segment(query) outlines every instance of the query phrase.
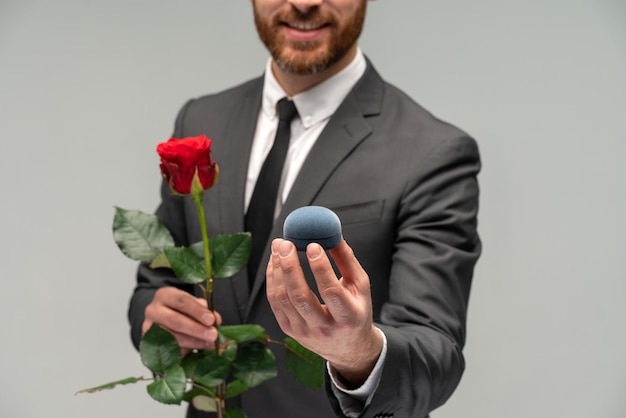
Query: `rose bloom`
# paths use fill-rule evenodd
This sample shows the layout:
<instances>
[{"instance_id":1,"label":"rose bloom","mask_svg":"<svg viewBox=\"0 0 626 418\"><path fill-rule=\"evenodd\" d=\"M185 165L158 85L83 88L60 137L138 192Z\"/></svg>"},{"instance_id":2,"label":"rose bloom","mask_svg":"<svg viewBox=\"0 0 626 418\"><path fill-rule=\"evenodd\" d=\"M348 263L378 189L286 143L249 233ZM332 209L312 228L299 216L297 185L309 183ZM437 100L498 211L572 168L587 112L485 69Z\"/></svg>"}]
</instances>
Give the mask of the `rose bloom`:
<instances>
[{"instance_id":1,"label":"rose bloom","mask_svg":"<svg viewBox=\"0 0 626 418\"><path fill-rule=\"evenodd\" d=\"M164 179L175 194L186 195L199 193L212 187L217 180L219 171L218 167L211 157L211 147L212 141L203 134L195 137L188 137L180 139L172 138L165 142L161 143L157 146L157 152L161 159L160 169Z\"/></svg>"}]
</instances>

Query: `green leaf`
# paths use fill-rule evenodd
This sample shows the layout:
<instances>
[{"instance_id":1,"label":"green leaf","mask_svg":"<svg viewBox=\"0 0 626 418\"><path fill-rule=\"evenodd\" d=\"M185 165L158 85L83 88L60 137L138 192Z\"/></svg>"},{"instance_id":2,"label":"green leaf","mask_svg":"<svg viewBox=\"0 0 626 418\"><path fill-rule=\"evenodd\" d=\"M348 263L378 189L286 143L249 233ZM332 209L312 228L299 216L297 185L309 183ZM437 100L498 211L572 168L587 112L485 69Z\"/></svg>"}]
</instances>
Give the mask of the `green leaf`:
<instances>
[{"instance_id":1,"label":"green leaf","mask_svg":"<svg viewBox=\"0 0 626 418\"><path fill-rule=\"evenodd\" d=\"M163 252L161 252L160 254L151 261L150 266L151 269L162 268L167 268L171 269L171 266L169 261Z\"/></svg>"},{"instance_id":2,"label":"green leaf","mask_svg":"<svg viewBox=\"0 0 626 418\"><path fill-rule=\"evenodd\" d=\"M233 364L234 372L234 376L238 379L245 385L250 388L257 386L266 381L273 378L277 375L275 358L273 353L264 344L257 342L253 342L241 347L240 347L236 358Z\"/></svg>"},{"instance_id":3,"label":"green leaf","mask_svg":"<svg viewBox=\"0 0 626 418\"><path fill-rule=\"evenodd\" d=\"M81 390L77 392L77 394L82 393L92 393L104 390L112 389L118 385L125 385L135 383L144 380L144 377L130 377L127 378L108 383L98 386Z\"/></svg>"},{"instance_id":4,"label":"green leaf","mask_svg":"<svg viewBox=\"0 0 626 418\"><path fill-rule=\"evenodd\" d=\"M238 343L234 340L229 340L224 343L220 343L220 351L221 349L220 355L227 359L228 361L232 363L236 357L238 349ZM224 336L220 336L221 339Z\"/></svg>"},{"instance_id":5,"label":"green leaf","mask_svg":"<svg viewBox=\"0 0 626 418\"><path fill-rule=\"evenodd\" d=\"M204 246L203 241L199 241L189 246L189 247L196 255L196 256L204 262ZM211 242L211 238L209 238L209 243Z\"/></svg>"},{"instance_id":6,"label":"green leaf","mask_svg":"<svg viewBox=\"0 0 626 418\"><path fill-rule=\"evenodd\" d=\"M140 343L139 352L143 364L154 373L158 374L162 374L174 364L180 364L181 360L181 355L180 348L173 335L164 329L154 323L143 337Z\"/></svg>"},{"instance_id":7,"label":"green leaf","mask_svg":"<svg viewBox=\"0 0 626 418\"><path fill-rule=\"evenodd\" d=\"M183 368L177 364L173 364L167 371L164 377L156 380L147 387L148 392L153 399L165 404L180 404L182 401L185 393L186 385L186 378Z\"/></svg>"},{"instance_id":8,"label":"green leaf","mask_svg":"<svg viewBox=\"0 0 626 418\"><path fill-rule=\"evenodd\" d=\"M113 231L114 239L121 251L128 257L135 260L149 262L159 255L164 248L174 246L174 241L170 233L167 229L155 215L146 213L136 210L126 210L115 206L115 214L113 224Z\"/></svg>"},{"instance_id":9,"label":"green leaf","mask_svg":"<svg viewBox=\"0 0 626 418\"><path fill-rule=\"evenodd\" d=\"M192 352L188 354L182 358L181 365L183 368L188 379L192 379L196 376L195 372L196 366L202 359L206 355L207 351L200 351L198 352Z\"/></svg>"},{"instance_id":10,"label":"green leaf","mask_svg":"<svg viewBox=\"0 0 626 418\"><path fill-rule=\"evenodd\" d=\"M225 278L233 276L246 266L250 256L252 245L251 233L244 233L217 235L209 238L212 266L212 271L215 278ZM197 242L189 246L199 258L204 259L204 251L203 242Z\"/></svg>"},{"instance_id":11,"label":"green leaf","mask_svg":"<svg viewBox=\"0 0 626 418\"><path fill-rule=\"evenodd\" d=\"M195 386L186 392L183 397L183 401L192 402L193 398L197 396L209 396L207 397L215 398L216 396L215 392L208 388L201 387Z\"/></svg>"},{"instance_id":12,"label":"green leaf","mask_svg":"<svg viewBox=\"0 0 626 418\"><path fill-rule=\"evenodd\" d=\"M244 411L238 408L232 408L234 409L227 410L225 413L225 418L247 418L247 416L244 412Z\"/></svg>"},{"instance_id":13,"label":"green leaf","mask_svg":"<svg viewBox=\"0 0 626 418\"><path fill-rule=\"evenodd\" d=\"M221 338L234 340L238 343L242 343L257 340L266 340L269 338L265 330L261 326L254 324L244 324L246 325L223 326L217 327Z\"/></svg>"},{"instance_id":14,"label":"green leaf","mask_svg":"<svg viewBox=\"0 0 626 418\"><path fill-rule=\"evenodd\" d=\"M196 396L192 399L192 403L195 408L201 411L209 412L213 412L217 411L217 403L215 399L205 395Z\"/></svg>"},{"instance_id":15,"label":"green leaf","mask_svg":"<svg viewBox=\"0 0 626 418\"><path fill-rule=\"evenodd\" d=\"M215 278L225 278L233 276L245 267L250 256L252 245L251 233L239 233L230 235L220 235L210 238L211 257L213 274Z\"/></svg>"},{"instance_id":16,"label":"green leaf","mask_svg":"<svg viewBox=\"0 0 626 418\"><path fill-rule=\"evenodd\" d=\"M249 387L239 380L233 380L227 384L225 396L225 399L227 399L235 397L246 391Z\"/></svg>"},{"instance_id":17,"label":"green leaf","mask_svg":"<svg viewBox=\"0 0 626 418\"><path fill-rule=\"evenodd\" d=\"M286 354L286 366L292 373L297 383L305 387L314 388L322 387L324 383L324 360L317 354L307 349L291 338L287 338L284 340L287 349Z\"/></svg>"},{"instance_id":18,"label":"green leaf","mask_svg":"<svg viewBox=\"0 0 626 418\"><path fill-rule=\"evenodd\" d=\"M210 387L216 386L225 381L229 374L231 367L231 363L228 359L218 355L214 351L210 351L202 358L196 362L192 379L203 386Z\"/></svg>"},{"instance_id":19,"label":"green leaf","mask_svg":"<svg viewBox=\"0 0 626 418\"><path fill-rule=\"evenodd\" d=\"M173 247L163 250L175 274L181 281L191 284L199 284L207 279L206 269L203 263L191 249L182 247Z\"/></svg>"}]
</instances>

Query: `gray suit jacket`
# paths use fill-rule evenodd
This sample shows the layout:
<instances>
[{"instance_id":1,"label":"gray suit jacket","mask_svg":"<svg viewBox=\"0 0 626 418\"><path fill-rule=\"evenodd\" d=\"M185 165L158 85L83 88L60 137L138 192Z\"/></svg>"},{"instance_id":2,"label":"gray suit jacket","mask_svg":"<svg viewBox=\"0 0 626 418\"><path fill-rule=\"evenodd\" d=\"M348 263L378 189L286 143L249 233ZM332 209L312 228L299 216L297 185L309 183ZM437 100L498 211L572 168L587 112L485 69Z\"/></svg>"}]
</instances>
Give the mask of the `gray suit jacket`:
<instances>
[{"instance_id":1,"label":"gray suit jacket","mask_svg":"<svg viewBox=\"0 0 626 418\"><path fill-rule=\"evenodd\" d=\"M311 151L297 178L272 231L272 237L281 237L283 220L292 210L305 205L321 205L333 209L342 221L344 236L370 277L375 321L388 339L388 353L379 387L362 417L386 416L420 418L445 402L458 384L464 368L462 349L465 339L466 313L473 269L481 250L477 228L479 154L475 141L458 129L435 118L399 90L383 81L369 62L366 72L332 117ZM225 91L188 102L178 115L174 137L205 135L213 139L213 155L220 168L220 177L216 186L204 195L210 235L244 231L244 191L248 161L262 94L262 77ZM307 418L343 416L332 391L304 389L298 386L283 366L283 350L276 349L279 377L246 393L237 401L250 417ZM231 279L218 280L215 291L216 306L226 324L251 323L261 324L276 340L284 336L274 318L264 293L264 269L260 268L253 287L249 288L246 269ZM174 234L177 244L188 244L201 240L195 210L189 199L172 196L165 185L157 214ZM166 285L184 286L167 272L140 266L138 274L138 283L131 302L129 313L134 343L139 342L144 310L158 287ZM191 409L188 416L204 416ZM262 259L269 260L269 245ZM316 288L307 270L311 288Z\"/></svg>"}]
</instances>

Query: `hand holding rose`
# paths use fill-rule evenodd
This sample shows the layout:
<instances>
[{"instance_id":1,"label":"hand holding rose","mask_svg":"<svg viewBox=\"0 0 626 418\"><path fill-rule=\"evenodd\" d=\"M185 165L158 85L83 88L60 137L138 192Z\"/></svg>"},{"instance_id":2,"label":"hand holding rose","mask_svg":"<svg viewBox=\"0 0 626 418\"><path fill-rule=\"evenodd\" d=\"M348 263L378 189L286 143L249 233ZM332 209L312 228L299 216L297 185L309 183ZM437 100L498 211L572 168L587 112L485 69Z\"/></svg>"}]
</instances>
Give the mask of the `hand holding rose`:
<instances>
[{"instance_id":1,"label":"hand holding rose","mask_svg":"<svg viewBox=\"0 0 626 418\"><path fill-rule=\"evenodd\" d=\"M164 287L157 290L151 303L146 307L144 320L142 328L144 334L155 323L168 330L176 339L181 348L181 352L183 356L196 349L213 349L218 334L215 325L221 324L221 318L217 312L212 312L207 309L207 301L201 298L197 298L186 292L174 287Z\"/></svg>"}]
</instances>

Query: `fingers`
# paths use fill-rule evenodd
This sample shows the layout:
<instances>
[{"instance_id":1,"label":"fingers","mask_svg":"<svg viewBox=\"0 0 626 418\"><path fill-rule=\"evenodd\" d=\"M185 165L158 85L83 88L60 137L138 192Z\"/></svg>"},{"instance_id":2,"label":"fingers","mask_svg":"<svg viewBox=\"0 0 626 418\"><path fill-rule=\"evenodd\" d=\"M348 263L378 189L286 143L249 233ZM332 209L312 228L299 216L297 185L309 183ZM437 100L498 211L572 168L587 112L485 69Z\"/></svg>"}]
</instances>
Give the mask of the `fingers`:
<instances>
[{"instance_id":1,"label":"fingers","mask_svg":"<svg viewBox=\"0 0 626 418\"><path fill-rule=\"evenodd\" d=\"M309 265L314 276L319 293L323 300L323 305L310 288L304 276L295 247L292 243L281 239L277 239L272 242L272 254L266 270L267 278L266 286L268 300L279 324L283 331L339 368L349 365L364 365L369 368L370 350L364 351L363 342L372 341L372 331L376 332L372 320L371 296L369 292L369 278L356 259L350 247L343 240L337 249L330 251L343 276L339 280L327 255L319 244L309 244L306 251ZM367 347L379 348L374 344L368 343Z\"/></svg>"},{"instance_id":2,"label":"fingers","mask_svg":"<svg viewBox=\"0 0 626 418\"><path fill-rule=\"evenodd\" d=\"M165 287L157 290L153 300L145 309L145 319L142 327L144 334L155 322L172 333L184 352L190 349L203 349L212 348L217 337L217 331L214 326L221 323L221 318L218 314L214 314L206 308L206 301L195 297L179 289L172 287Z\"/></svg>"},{"instance_id":3,"label":"fingers","mask_svg":"<svg viewBox=\"0 0 626 418\"><path fill-rule=\"evenodd\" d=\"M332 308L345 304L345 290L339 281L331 265L322 248L319 244L314 243L308 245L306 251L308 261L315 278L320 295L331 312L334 313Z\"/></svg>"},{"instance_id":4,"label":"fingers","mask_svg":"<svg viewBox=\"0 0 626 418\"><path fill-rule=\"evenodd\" d=\"M294 327L304 328L301 322L307 322L306 327L316 327L327 325L333 319L345 322L351 321L356 317L360 318L368 310L370 296L369 291L369 278L358 262L349 246L342 240L339 247L331 252L344 277L339 281L329 260L321 246L317 244L309 244L306 252L309 264L314 275L319 293L325 303L322 305L305 280L294 244L285 240L277 239L272 242L272 255L267 268L267 293L270 304L279 323L287 333L296 331Z\"/></svg>"},{"instance_id":5,"label":"fingers","mask_svg":"<svg viewBox=\"0 0 626 418\"><path fill-rule=\"evenodd\" d=\"M339 281L321 245L309 244L307 251L308 261L315 278L318 290L326 306L322 306L307 284L301 269L294 245L288 241L277 239L272 242L272 254L267 272L267 288L270 304L281 324L293 324L299 318L304 318L308 321L316 321L320 324L328 319L328 312L334 317L346 319L367 309L370 297L369 278L354 255L353 251L344 240L331 253L343 277Z\"/></svg>"},{"instance_id":6,"label":"fingers","mask_svg":"<svg viewBox=\"0 0 626 418\"><path fill-rule=\"evenodd\" d=\"M328 258L321 247L317 244L310 244L307 248L307 254L310 267L315 277L319 292L335 320L344 323L360 319L362 315L366 315L369 308L371 299L369 283L369 277L363 269L344 239L337 248L330 250L331 255L343 277L338 280Z\"/></svg>"},{"instance_id":7,"label":"fingers","mask_svg":"<svg viewBox=\"0 0 626 418\"><path fill-rule=\"evenodd\" d=\"M339 246L329 251L343 277L342 280L348 284L357 286L360 291L366 291L369 295L369 278L368 276L355 256L353 251L346 241L342 239Z\"/></svg>"},{"instance_id":8,"label":"fingers","mask_svg":"<svg viewBox=\"0 0 626 418\"><path fill-rule=\"evenodd\" d=\"M178 312L198 322L207 326L213 326L215 323L215 317L212 312L208 310L206 301L174 287L165 287L157 290L154 300L158 303Z\"/></svg>"},{"instance_id":9,"label":"fingers","mask_svg":"<svg viewBox=\"0 0 626 418\"><path fill-rule=\"evenodd\" d=\"M274 257L273 253L267 265L266 274L266 293L268 301L276 319L282 330L288 335L292 335L292 327L289 315L285 312L284 305L287 305L289 300L288 295L282 285L282 280L274 275ZM274 252L273 246L272 248L272 253ZM275 274L278 274L277 269Z\"/></svg>"},{"instance_id":10,"label":"fingers","mask_svg":"<svg viewBox=\"0 0 626 418\"><path fill-rule=\"evenodd\" d=\"M295 246L289 241L277 239L272 242L272 253L267 270L267 296L271 307L280 325L287 334L304 332L303 328L313 323L319 323L324 320L325 313L317 297L308 286L301 268Z\"/></svg>"}]
</instances>

